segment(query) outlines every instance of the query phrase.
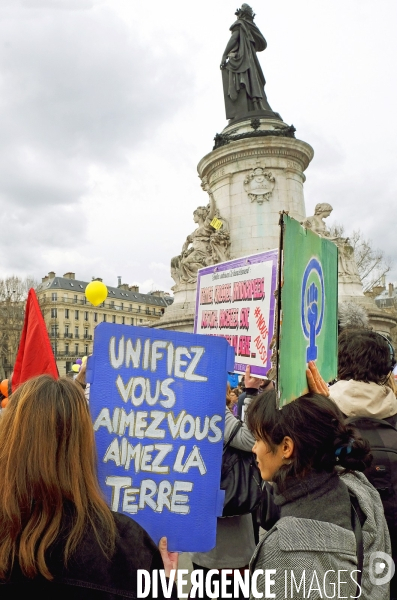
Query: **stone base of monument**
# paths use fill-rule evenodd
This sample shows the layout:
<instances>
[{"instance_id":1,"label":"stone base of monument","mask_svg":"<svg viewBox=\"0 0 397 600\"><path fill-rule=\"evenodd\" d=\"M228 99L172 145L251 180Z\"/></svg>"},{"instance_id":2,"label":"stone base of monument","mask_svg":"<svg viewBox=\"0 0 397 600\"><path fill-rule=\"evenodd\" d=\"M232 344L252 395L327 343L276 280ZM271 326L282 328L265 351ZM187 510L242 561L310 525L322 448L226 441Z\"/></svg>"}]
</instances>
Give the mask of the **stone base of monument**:
<instances>
[{"instance_id":1,"label":"stone base of monument","mask_svg":"<svg viewBox=\"0 0 397 600\"><path fill-rule=\"evenodd\" d=\"M339 302L347 301L351 300L361 302L365 304L366 299L367 299L363 292L363 287L359 276L351 276L343 275L339 273L338 276L338 298Z\"/></svg>"},{"instance_id":2,"label":"stone base of monument","mask_svg":"<svg viewBox=\"0 0 397 600\"><path fill-rule=\"evenodd\" d=\"M211 264L232 258L247 256L279 247L279 214L283 209L300 222L305 218L305 207L303 185L305 178L304 172L313 157L313 150L310 145L294 137L295 128L276 118L264 118L260 115L255 118L242 119L225 127L221 134L216 136L214 149L201 159L198 167L203 189L209 193L216 207L216 216L223 222L222 231L227 237L227 254L211 262L211 253L206 264ZM174 303L166 309L165 314L153 327L193 332L196 284L179 284L174 289ZM202 250L203 240L207 230L201 225L190 237L194 249ZM172 259L171 270L178 271L182 282L185 275L180 263L188 262L190 254L186 254L187 259L182 256ZM215 236L208 238L208 247L212 246ZM222 255L222 247L218 245L218 256Z\"/></svg>"},{"instance_id":3,"label":"stone base of monument","mask_svg":"<svg viewBox=\"0 0 397 600\"><path fill-rule=\"evenodd\" d=\"M338 282L338 302L353 302L361 305L367 311L370 326L374 331L390 335L391 337L391 331L397 324L397 319L387 312L378 307L373 298L364 294L361 282L353 282L347 278L339 275Z\"/></svg>"},{"instance_id":4,"label":"stone base of monument","mask_svg":"<svg viewBox=\"0 0 397 600\"><path fill-rule=\"evenodd\" d=\"M191 284L181 284L174 289L174 300L173 304L166 308L164 315L156 322L150 325L151 328L158 328L184 332L192 333L194 328L194 322L196 295L196 283Z\"/></svg>"},{"instance_id":5,"label":"stone base of monument","mask_svg":"<svg viewBox=\"0 0 397 600\"><path fill-rule=\"evenodd\" d=\"M230 257L234 259L278 247L279 239L279 212L285 210L294 218L301 221L305 218L305 207L303 186L305 179L304 172L313 157L313 150L309 144L294 137L294 128L279 120L258 118L254 119L243 119L226 127L215 139L215 147L211 152L202 158L198 165L199 177L208 184L215 198L216 205L227 224L230 234Z\"/></svg>"}]
</instances>

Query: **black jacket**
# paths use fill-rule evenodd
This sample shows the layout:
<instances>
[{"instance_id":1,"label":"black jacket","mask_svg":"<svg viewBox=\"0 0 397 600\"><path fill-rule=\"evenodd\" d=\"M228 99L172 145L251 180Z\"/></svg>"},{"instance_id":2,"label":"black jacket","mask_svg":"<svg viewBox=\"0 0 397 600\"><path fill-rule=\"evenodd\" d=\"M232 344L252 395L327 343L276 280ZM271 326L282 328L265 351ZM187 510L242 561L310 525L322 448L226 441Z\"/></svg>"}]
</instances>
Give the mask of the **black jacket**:
<instances>
[{"instance_id":1,"label":"black jacket","mask_svg":"<svg viewBox=\"0 0 397 600\"><path fill-rule=\"evenodd\" d=\"M111 560L105 557L92 531L88 531L79 547L65 568L63 562L64 541L57 542L48 554L47 563L50 571L55 578L51 582L40 576L32 580L27 579L21 572L18 565L13 570L9 579L0 583L0 600L23 600L27 599L48 600L120 600L120 598L137 598L137 569L143 569L150 572L154 569L164 569L159 550L145 530L133 520L119 513L113 513L117 529L116 546L115 552ZM176 588L174 584L171 598L176 599ZM159 598L163 598L161 586L159 583Z\"/></svg>"}]
</instances>

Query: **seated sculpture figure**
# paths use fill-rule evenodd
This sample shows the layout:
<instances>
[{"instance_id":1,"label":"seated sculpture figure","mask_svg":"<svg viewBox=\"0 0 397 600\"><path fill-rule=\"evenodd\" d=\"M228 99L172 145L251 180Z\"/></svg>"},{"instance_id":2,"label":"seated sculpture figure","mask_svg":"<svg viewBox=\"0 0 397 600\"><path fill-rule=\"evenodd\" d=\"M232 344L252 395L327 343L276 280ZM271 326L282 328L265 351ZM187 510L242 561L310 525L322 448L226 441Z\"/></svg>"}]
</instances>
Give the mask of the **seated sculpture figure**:
<instances>
[{"instance_id":1,"label":"seated sculpture figure","mask_svg":"<svg viewBox=\"0 0 397 600\"><path fill-rule=\"evenodd\" d=\"M327 237L338 246L338 276L361 281L354 255L354 250L349 241L349 238L344 238L337 236L332 237L329 230L323 219L327 218L331 214L333 207L327 203L320 203L316 205L314 215L307 217L301 224L305 227L310 229L322 237Z\"/></svg>"},{"instance_id":2,"label":"seated sculpture figure","mask_svg":"<svg viewBox=\"0 0 397 600\"><path fill-rule=\"evenodd\" d=\"M176 285L172 288L175 292L180 284L194 284L197 280L197 271L203 267L225 261L229 259L230 237L225 220L221 219L223 223L221 228L217 230L210 224L215 217L219 217L214 198L207 186L204 186L205 190L209 192L210 202L206 207L201 206L196 209L193 214L194 221L198 226L191 234L187 236L180 255L172 258L171 263L171 275Z\"/></svg>"}]
</instances>

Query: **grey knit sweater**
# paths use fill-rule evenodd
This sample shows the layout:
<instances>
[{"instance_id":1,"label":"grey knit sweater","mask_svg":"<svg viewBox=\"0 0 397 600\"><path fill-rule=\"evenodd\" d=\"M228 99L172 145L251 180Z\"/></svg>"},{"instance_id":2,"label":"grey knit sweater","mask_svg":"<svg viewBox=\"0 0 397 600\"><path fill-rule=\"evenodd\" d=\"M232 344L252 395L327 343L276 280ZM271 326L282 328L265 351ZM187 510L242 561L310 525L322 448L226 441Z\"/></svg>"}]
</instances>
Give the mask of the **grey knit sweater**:
<instances>
[{"instance_id":1,"label":"grey knit sweater","mask_svg":"<svg viewBox=\"0 0 397 600\"><path fill-rule=\"evenodd\" d=\"M347 522L348 509L342 489L335 485L333 479L325 476L325 490L323 494L320 486L315 486L313 482L308 482L309 492L302 495L302 487L288 488L288 499L276 493L277 501L281 507L281 518L272 529L268 531L256 549L250 564L251 573L262 568L264 575L259 575L257 589L265 596L265 570L275 569L276 573L272 575L275 583L270 589L276 600L283 600L287 598L317 600L328 597L356 597L357 568L356 539ZM356 473L341 474L341 479L357 498L361 510L366 518L363 526L364 560L360 600L389 600L389 583L375 586L370 576L371 554L379 551L391 554L390 540L379 494L362 473ZM338 589L338 571L341 582Z\"/></svg>"}]
</instances>

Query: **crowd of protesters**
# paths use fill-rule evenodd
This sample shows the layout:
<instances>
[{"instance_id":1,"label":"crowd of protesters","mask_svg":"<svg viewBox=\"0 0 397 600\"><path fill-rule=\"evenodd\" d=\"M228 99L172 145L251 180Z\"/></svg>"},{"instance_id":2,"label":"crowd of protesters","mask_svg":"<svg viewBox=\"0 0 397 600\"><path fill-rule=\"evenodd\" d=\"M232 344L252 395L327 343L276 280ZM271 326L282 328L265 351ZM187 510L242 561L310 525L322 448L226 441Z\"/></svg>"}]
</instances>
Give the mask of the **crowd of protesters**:
<instances>
[{"instance_id":1,"label":"crowd of protesters","mask_svg":"<svg viewBox=\"0 0 397 600\"><path fill-rule=\"evenodd\" d=\"M397 401L392 372L395 365L394 350L388 338L367 329L350 327L341 332L339 340L338 379L330 386L325 383L313 362L308 364L307 377L310 392L279 409L273 383L253 377L248 367L242 387L227 387L224 442L228 441L239 416L244 422L230 444L243 451L254 452L263 482L262 502L254 513L218 519L216 547L208 553L191 553L193 568L204 571L230 569L234 571L280 570L293 573L296 580L301 581L305 572L320 574L346 572L347 576L339 582L338 595L331 596L331 583L327 581L323 590L310 583L309 596L305 581L300 591L290 591L289 582L278 579L272 589L275 598L356 597L379 600L397 599L396 577L391 584L377 581L374 559L379 553L396 559L397 539ZM44 600L55 597L93 600L137 597L136 573L139 568L149 571L164 569L167 577L177 567L178 555L168 551L166 538L162 538L158 549L149 536L133 519L110 511L101 494L96 473L96 450L82 371L77 381L43 375L25 382L12 394L0 420L0 598L5 600L33 596ZM268 590L265 578L258 577L258 588L265 598ZM177 597L174 585L170 597Z\"/></svg>"}]
</instances>

